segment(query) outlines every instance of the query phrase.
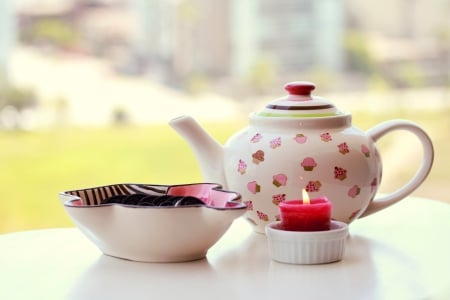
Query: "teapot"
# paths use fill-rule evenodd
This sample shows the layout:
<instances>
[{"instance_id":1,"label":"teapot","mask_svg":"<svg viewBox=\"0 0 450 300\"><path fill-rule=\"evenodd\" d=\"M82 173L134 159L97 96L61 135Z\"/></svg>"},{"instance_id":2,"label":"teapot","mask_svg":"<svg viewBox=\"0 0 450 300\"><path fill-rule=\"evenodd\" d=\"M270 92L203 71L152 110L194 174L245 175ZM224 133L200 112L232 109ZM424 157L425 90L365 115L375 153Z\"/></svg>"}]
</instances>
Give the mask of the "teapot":
<instances>
[{"instance_id":1,"label":"teapot","mask_svg":"<svg viewBox=\"0 0 450 300\"><path fill-rule=\"evenodd\" d=\"M351 125L352 115L337 108L330 100L310 94L315 88L314 83L303 81L289 82L284 87L288 94L267 104L261 111L251 113L249 117L249 126L234 134L223 147L213 138L190 116L181 116L168 122L191 146L199 163L204 182L218 182L228 189L241 193L242 201L248 206L245 216L254 226L254 231L263 233L267 223L280 220L278 204L282 201L298 199L304 189L311 198L325 196L333 203L332 219L349 224L356 219L370 215L399 201L414 191L427 177L432 167L434 152L430 137L421 127L411 121L403 120L384 121L365 132ZM392 193L385 195L376 195L382 179L382 161L375 143L386 134L398 130L409 131L418 138L423 148L423 159L416 173L407 183Z\"/></svg>"}]
</instances>

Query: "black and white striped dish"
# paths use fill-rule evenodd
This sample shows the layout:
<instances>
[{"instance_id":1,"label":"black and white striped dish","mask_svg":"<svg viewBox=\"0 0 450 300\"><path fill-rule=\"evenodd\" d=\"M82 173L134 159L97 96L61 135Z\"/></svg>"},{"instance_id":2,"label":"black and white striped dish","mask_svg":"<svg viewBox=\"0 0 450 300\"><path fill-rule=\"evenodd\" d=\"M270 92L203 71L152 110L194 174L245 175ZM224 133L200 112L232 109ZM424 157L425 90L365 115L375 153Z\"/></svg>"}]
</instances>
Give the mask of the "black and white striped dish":
<instances>
[{"instance_id":1,"label":"black and white striped dish","mask_svg":"<svg viewBox=\"0 0 450 300\"><path fill-rule=\"evenodd\" d=\"M198 183L174 185L134 184L136 183L123 183L119 184L115 184L75 190L66 191L59 194L61 200L68 206L93 206L112 205L107 200L120 196L128 196L132 197L133 195L152 196L167 198L170 196L181 198L178 200L189 197L195 197L202 201L203 205L216 208L246 208L245 204L240 203L241 196L237 193L223 190L221 185L213 183ZM177 206L181 201L175 201L173 206ZM112 204L129 205L125 203L116 203ZM202 205L197 203L192 205ZM139 206L134 204L133 206Z\"/></svg>"}]
</instances>

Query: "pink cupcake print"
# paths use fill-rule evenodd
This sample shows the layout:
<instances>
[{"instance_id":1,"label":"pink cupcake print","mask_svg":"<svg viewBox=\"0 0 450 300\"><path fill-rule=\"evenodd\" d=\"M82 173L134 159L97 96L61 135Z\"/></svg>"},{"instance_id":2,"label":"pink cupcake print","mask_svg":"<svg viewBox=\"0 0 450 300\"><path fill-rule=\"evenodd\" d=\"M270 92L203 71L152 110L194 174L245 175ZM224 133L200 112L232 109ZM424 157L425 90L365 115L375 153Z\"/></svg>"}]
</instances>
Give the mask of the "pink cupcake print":
<instances>
[{"instance_id":1,"label":"pink cupcake print","mask_svg":"<svg viewBox=\"0 0 450 300\"><path fill-rule=\"evenodd\" d=\"M357 185L355 185L349 189L347 194L348 194L349 197L354 198L360 194L360 187Z\"/></svg>"},{"instance_id":2,"label":"pink cupcake print","mask_svg":"<svg viewBox=\"0 0 450 300\"><path fill-rule=\"evenodd\" d=\"M348 218L349 221L351 221L356 218L356 217L360 211L360 209L353 211L349 217Z\"/></svg>"},{"instance_id":3,"label":"pink cupcake print","mask_svg":"<svg viewBox=\"0 0 450 300\"><path fill-rule=\"evenodd\" d=\"M255 194L260 192L261 190L261 188L259 184L255 181L250 181L252 182L248 182L247 187L247 188L251 193Z\"/></svg>"},{"instance_id":4,"label":"pink cupcake print","mask_svg":"<svg viewBox=\"0 0 450 300\"><path fill-rule=\"evenodd\" d=\"M373 178L372 182L371 183L371 192L374 192L376 190L377 186L377 178Z\"/></svg>"},{"instance_id":5,"label":"pink cupcake print","mask_svg":"<svg viewBox=\"0 0 450 300\"><path fill-rule=\"evenodd\" d=\"M260 141L262 137L263 136L259 133L257 133L251 138L251 142L254 143L256 143Z\"/></svg>"},{"instance_id":6,"label":"pink cupcake print","mask_svg":"<svg viewBox=\"0 0 450 300\"><path fill-rule=\"evenodd\" d=\"M332 141L332 137L331 137L330 133L326 132L327 133L322 133L320 136L322 141L325 142L327 142Z\"/></svg>"},{"instance_id":7,"label":"pink cupcake print","mask_svg":"<svg viewBox=\"0 0 450 300\"><path fill-rule=\"evenodd\" d=\"M266 213L259 211L257 211L257 215L260 220L265 221L269 221L268 215Z\"/></svg>"},{"instance_id":8,"label":"pink cupcake print","mask_svg":"<svg viewBox=\"0 0 450 300\"><path fill-rule=\"evenodd\" d=\"M300 165L303 167L304 171L311 171L318 165L312 157L307 157L305 158L304 158Z\"/></svg>"},{"instance_id":9,"label":"pink cupcake print","mask_svg":"<svg viewBox=\"0 0 450 300\"><path fill-rule=\"evenodd\" d=\"M370 151L368 147L364 144L362 144L361 147L361 151L364 155L364 156L368 158L369 156L370 158Z\"/></svg>"},{"instance_id":10,"label":"pink cupcake print","mask_svg":"<svg viewBox=\"0 0 450 300\"><path fill-rule=\"evenodd\" d=\"M278 195L273 195L272 198L272 203L278 206L280 202L285 201L286 197L286 195L284 194L276 194Z\"/></svg>"},{"instance_id":11,"label":"pink cupcake print","mask_svg":"<svg viewBox=\"0 0 450 300\"><path fill-rule=\"evenodd\" d=\"M322 185L320 181L316 180L318 181L309 181L305 188L306 191L309 192L318 192L320 189L321 185Z\"/></svg>"},{"instance_id":12,"label":"pink cupcake print","mask_svg":"<svg viewBox=\"0 0 450 300\"><path fill-rule=\"evenodd\" d=\"M281 146L281 137L278 137L270 141L270 147L273 149L275 149Z\"/></svg>"},{"instance_id":13,"label":"pink cupcake print","mask_svg":"<svg viewBox=\"0 0 450 300\"><path fill-rule=\"evenodd\" d=\"M241 158L238 163L238 166L237 170L241 175L242 173L242 175L246 173L247 165Z\"/></svg>"},{"instance_id":14,"label":"pink cupcake print","mask_svg":"<svg viewBox=\"0 0 450 300\"><path fill-rule=\"evenodd\" d=\"M285 174L279 173L281 174L274 175L273 178L273 182L272 182L276 187L285 186L287 181L287 176Z\"/></svg>"},{"instance_id":15,"label":"pink cupcake print","mask_svg":"<svg viewBox=\"0 0 450 300\"><path fill-rule=\"evenodd\" d=\"M303 134L296 134L296 136L294 138L295 141L300 144L304 144L307 140L307 136L306 136Z\"/></svg>"},{"instance_id":16,"label":"pink cupcake print","mask_svg":"<svg viewBox=\"0 0 450 300\"><path fill-rule=\"evenodd\" d=\"M253 209L253 202L249 200L250 201L244 201L244 203L247 207L247 210L252 211Z\"/></svg>"},{"instance_id":17,"label":"pink cupcake print","mask_svg":"<svg viewBox=\"0 0 450 300\"><path fill-rule=\"evenodd\" d=\"M335 179L338 179L342 181L346 179L347 175L347 170L346 170L343 168L335 166L334 171L334 175Z\"/></svg>"},{"instance_id":18,"label":"pink cupcake print","mask_svg":"<svg viewBox=\"0 0 450 300\"><path fill-rule=\"evenodd\" d=\"M347 146L346 142L344 142L342 143L337 146L338 148L340 153L342 154L346 154L350 152L349 149L348 144Z\"/></svg>"},{"instance_id":19,"label":"pink cupcake print","mask_svg":"<svg viewBox=\"0 0 450 300\"><path fill-rule=\"evenodd\" d=\"M260 150L257 150L256 152L252 154L252 161L256 164L258 164L264 161L264 151Z\"/></svg>"}]
</instances>

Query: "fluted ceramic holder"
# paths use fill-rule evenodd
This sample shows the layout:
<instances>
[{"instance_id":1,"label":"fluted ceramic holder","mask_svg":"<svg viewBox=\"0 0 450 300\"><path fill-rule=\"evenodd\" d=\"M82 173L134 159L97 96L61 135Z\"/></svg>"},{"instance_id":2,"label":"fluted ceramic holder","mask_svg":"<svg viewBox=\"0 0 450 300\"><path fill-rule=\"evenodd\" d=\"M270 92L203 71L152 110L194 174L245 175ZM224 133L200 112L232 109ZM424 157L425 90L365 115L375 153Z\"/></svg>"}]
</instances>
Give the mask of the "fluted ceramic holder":
<instances>
[{"instance_id":1,"label":"fluted ceramic holder","mask_svg":"<svg viewBox=\"0 0 450 300\"><path fill-rule=\"evenodd\" d=\"M267 225L265 229L268 240L270 255L273 260L284 263L297 264L319 264L335 262L341 260L343 256L345 248L345 240L348 234L348 224L338 221L331 221L330 230L324 231L289 231L281 229L281 222L274 222Z\"/></svg>"}]
</instances>

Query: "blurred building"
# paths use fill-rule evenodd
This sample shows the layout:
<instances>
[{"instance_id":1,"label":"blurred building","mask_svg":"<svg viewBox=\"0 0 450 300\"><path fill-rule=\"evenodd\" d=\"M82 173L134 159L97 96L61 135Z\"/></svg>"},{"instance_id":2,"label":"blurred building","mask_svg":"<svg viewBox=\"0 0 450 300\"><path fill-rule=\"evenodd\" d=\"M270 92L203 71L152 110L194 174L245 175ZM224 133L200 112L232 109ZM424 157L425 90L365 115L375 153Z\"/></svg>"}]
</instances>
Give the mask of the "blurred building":
<instances>
[{"instance_id":1,"label":"blurred building","mask_svg":"<svg viewBox=\"0 0 450 300\"><path fill-rule=\"evenodd\" d=\"M215 1L199 0L171 1L158 0L154 1L136 0L134 3L138 21L135 42L136 48L153 62L166 64L176 77L188 76L193 73L204 73L210 76L245 76L254 63L264 60L274 65L278 72L284 73L317 67L321 67L335 71L339 70L344 66L343 36L345 32L344 1L334 0L248 0L244 1L234 0Z\"/></svg>"},{"instance_id":2,"label":"blurred building","mask_svg":"<svg viewBox=\"0 0 450 300\"><path fill-rule=\"evenodd\" d=\"M316 70L328 72L332 74L344 72L357 74L353 78L367 78L376 73L397 87L415 81L415 77L429 85L444 84L449 81L449 43L448 3L444 0L363 0L223 0L219 1L191 0L19 0L23 4L17 13L21 37L39 46L44 41L43 34L59 43L59 47L105 58L122 74L146 74L168 84L180 84L199 75L211 82L218 79L246 80L251 76L262 76L266 73L272 73L273 77L291 78L306 73L308 77ZM358 33L359 39L353 40L354 49L349 49L349 36L354 32ZM351 63L358 59L359 68ZM353 86L363 86L358 81ZM36 39L36 33L42 35Z\"/></svg>"},{"instance_id":3,"label":"blurred building","mask_svg":"<svg viewBox=\"0 0 450 300\"><path fill-rule=\"evenodd\" d=\"M397 86L401 86L405 84L400 82L402 77L421 77L422 84L439 85L450 84L450 2L446 0L396 0L388 1L370 0L363 1L353 0L345 0L346 4L348 30L354 29L364 33L375 60L382 72L390 82Z\"/></svg>"},{"instance_id":4,"label":"blurred building","mask_svg":"<svg viewBox=\"0 0 450 300\"><path fill-rule=\"evenodd\" d=\"M323 0L302 0L298 1L288 0L275 1L267 0L254 0L252 1L233 1L232 14L232 65L233 73L244 74L256 57L266 57L274 62L280 73L293 72L318 67L336 71L342 69L344 56L342 41L345 33L345 22L343 1Z\"/></svg>"},{"instance_id":5,"label":"blurred building","mask_svg":"<svg viewBox=\"0 0 450 300\"><path fill-rule=\"evenodd\" d=\"M12 51L15 44L16 32L16 24L14 16L14 11L13 4L11 0L4 0L0 2L0 85L2 82L2 80L8 76L8 61Z\"/></svg>"},{"instance_id":6,"label":"blurred building","mask_svg":"<svg viewBox=\"0 0 450 300\"><path fill-rule=\"evenodd\" d=\"M229 16L230 1L209 1L205 0L173 1L155 0L157 1L134 0L133 6L136 17L134 36L134 47L141 58L149 59L149 68L163 72L169 77L182 78L197 73L207 74L211 76L228 74L231 57L230 48L230 26Z\"/></svg>"}]
</instances>

